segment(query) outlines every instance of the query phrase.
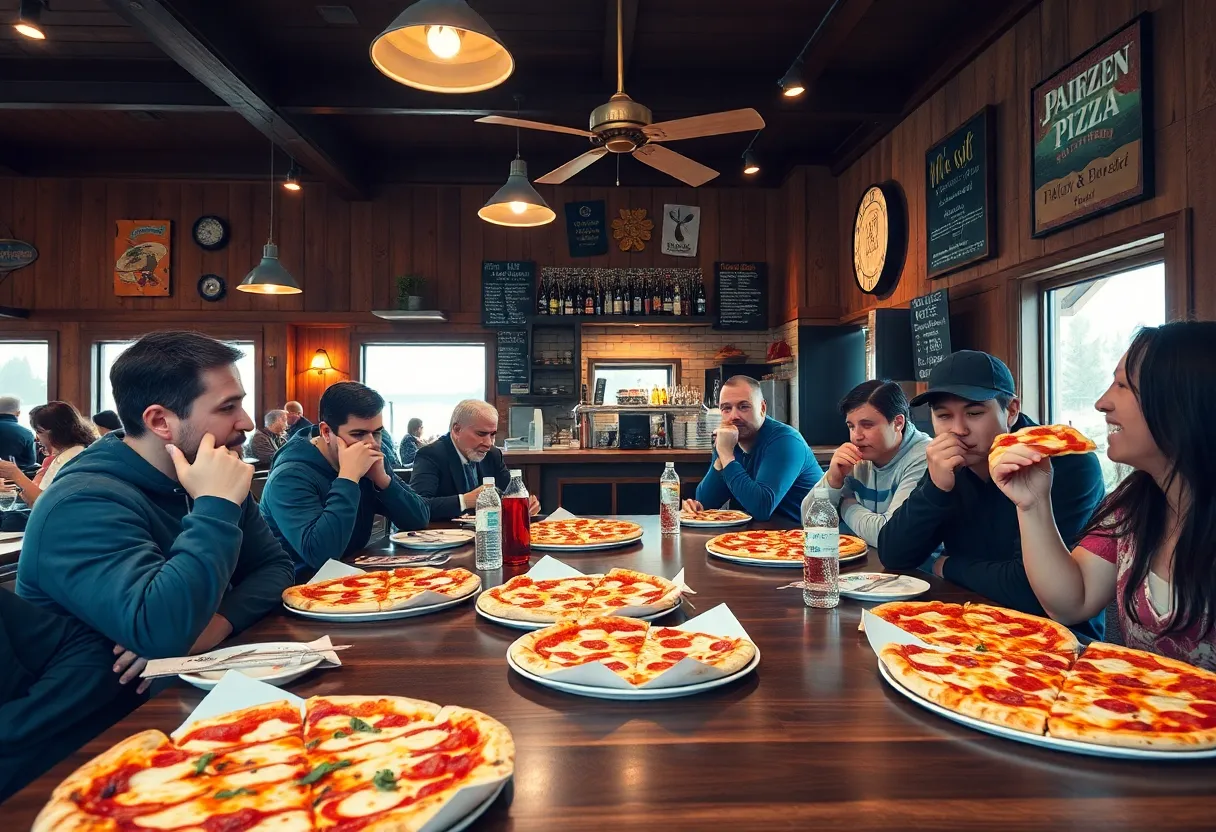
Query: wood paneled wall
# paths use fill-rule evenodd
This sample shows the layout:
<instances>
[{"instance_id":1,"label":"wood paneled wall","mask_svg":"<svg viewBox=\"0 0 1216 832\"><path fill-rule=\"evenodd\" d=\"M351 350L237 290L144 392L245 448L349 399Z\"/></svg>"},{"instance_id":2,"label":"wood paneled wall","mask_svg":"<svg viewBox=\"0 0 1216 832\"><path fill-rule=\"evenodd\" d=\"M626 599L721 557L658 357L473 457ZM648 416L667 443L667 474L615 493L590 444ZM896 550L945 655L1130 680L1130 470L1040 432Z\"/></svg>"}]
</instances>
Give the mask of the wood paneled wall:
<instances>
[{"instance_id":1,"label":"wood paneled wall","mask_svg":"<svg viewBox=\"0 0 1216 832\"><path fill-rule=\"evenodd\" d=\"M1209 232L1216 224L1216 160L1211 147L1216 138L1216 4L1207 0L1045 0L838 178L840 301L845 318L875 306L903 306L912 298L948 285L951 289L955 347L987 349L1011 361L1016 336L1008 330L1003 282L1033 268L1036 261L1190 207L1193 225L1193 308L1200 317L1216 318L1216 237ZM1143 11L1152 12L1153 117L1156 184L1155 197L1042 239L1031 239L1029 209L1029 89ZM926 150L987 103L997 108L997 213L996 258L930 282L925 269L924 162ZM892 179L903 187L909 204L911 242L903 275L891 296L877 300L858 291L850 274L852 214L859 196L870 183Z\"/></svg>"},{"instance_id":2,"label":"wood paneled wall","mask_svg":"<svg viewBox=\"0 0 1216 832\"><path fill-rule=\"evenodd\" d=\"M781 189L782 207L785 212L784 221L787 228L785 260L785 313L780 320L798 319L835 322L840 313L840 272L851 264L851 255L840 261L837 245L840 219L837 209L837 181L826 167L799 167L793 171Z\"/></svg>"}]
</instances>

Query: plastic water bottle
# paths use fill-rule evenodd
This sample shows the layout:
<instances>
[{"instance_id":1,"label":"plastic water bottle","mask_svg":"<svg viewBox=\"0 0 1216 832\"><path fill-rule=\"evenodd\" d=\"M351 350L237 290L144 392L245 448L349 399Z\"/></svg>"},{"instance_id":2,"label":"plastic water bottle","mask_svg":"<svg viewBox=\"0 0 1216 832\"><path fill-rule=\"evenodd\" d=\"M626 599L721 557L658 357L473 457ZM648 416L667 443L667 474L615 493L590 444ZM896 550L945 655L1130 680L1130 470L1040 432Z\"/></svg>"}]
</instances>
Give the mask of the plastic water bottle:
<instances>
[{"instance_id":1,"label":"plastic water bottle","mask_svg":"<svg viewBox=\"0 0 1216 832\"><path fill-rule=\"evenodd\" d=\"M661 533L665 535L678 535L680 531L679 515L680 511L680 480L674 466L674 462L667 462L660 480L660 525Z\"/></svg>"},{"instance_id":2,"label":"plastic water bottle","mask_svg":"<svg viewBox=\"0 0 1216 832\"><path fill-rule=\"evenodd\" d=\"M812 492L812 498L804 513L803 522L806 538L804 556L804 582L803 599L807 606L817 608L836 608L839 603L839 518L825 485L821 485Z\"/></svg>"},{"instance_id":3,"label":"plastic water bottle","mask_svg":"<svg viewBox=\"0 0 1216 832\"><path fill-rule=\"evenodd\" d=\"M493 477L485 477L483 481L484 487L476 500L475 531L475 568L482 570L494 570L502 567L501 502Z\"/></svg>"}]
</instances>

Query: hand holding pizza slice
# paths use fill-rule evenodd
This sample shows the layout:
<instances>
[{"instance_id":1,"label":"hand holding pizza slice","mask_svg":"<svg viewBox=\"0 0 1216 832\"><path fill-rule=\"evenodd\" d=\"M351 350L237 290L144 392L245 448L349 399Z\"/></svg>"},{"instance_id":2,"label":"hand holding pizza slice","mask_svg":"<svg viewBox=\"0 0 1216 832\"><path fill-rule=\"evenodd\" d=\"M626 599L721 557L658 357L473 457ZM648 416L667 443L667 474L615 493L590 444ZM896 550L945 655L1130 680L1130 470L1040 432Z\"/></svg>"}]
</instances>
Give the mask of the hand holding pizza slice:
<instances>
[{"instance_id":1,"label":"hand holding pizza slice","mask_svg":"<svg viewBox=\"0 0 1216 832\"><path fill-rule=\"evenodd\" d=\"M990 472L994 482L1011 501L1024 510L1048 498L1052 482L1052 470L1049 457L1071 454L1089 453L1096 449L1096 445L1076 429L1066 425L1029 426L1014 433L1002 434L995 438L989 453Z\"/></svg>"}]
</instances>

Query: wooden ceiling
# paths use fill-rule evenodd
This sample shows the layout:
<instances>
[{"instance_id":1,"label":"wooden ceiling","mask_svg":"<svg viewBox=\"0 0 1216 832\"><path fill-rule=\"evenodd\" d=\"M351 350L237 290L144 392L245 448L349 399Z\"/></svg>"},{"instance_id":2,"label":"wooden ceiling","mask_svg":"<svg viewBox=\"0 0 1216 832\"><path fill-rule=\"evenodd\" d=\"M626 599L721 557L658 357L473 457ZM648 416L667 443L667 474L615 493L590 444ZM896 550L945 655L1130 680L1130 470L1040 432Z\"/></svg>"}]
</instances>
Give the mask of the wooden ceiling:
<instances>
[{"instance_id":1,"label":"wooden ceiling","mask_svg":"<svg viewBox=\"0 0 1216 832\"><path fill-rule=\"evenodd\" d=\"M517 94L526 118L585 128L590 110L605 101L615 88L615 0L469 0L513 52L516 74L495 90L469 95L439 95L406 88L380 76L368 59L369 42L410 0L346 0L340 4L355 23L335 23L321 15L325 5L299 0L51 0L43 16L48 40L30 41L3 24L0 33L0 169L27 175L245 177L266 175L270 140L301 162L307 178L325 179L351 197L367 195L381 182L498 182L514 154L514 130L472 122L482 114L515 112ZM756 107L768 123L753 145L762 162L761 184L778 184L794 164L847 165L1025 12L1033 0L625 0L626 92L652 109L656 121L740 107ZM735 134L680 142L673 148L722 172L715 185L745 185L739 162L752 134ZM524 131L521 150L535 177L585 151L584 140L569 135ZM822 21L822 28L804 56L810 91L799 100L782 99L776 83ZM673 181L626 157L618 170L622 185L668 185ZM607 184L619 175L610 159L577 175L570 184ZM18 0L0 0L0 24L15 18Z\"/></svg>"}]
</instances>

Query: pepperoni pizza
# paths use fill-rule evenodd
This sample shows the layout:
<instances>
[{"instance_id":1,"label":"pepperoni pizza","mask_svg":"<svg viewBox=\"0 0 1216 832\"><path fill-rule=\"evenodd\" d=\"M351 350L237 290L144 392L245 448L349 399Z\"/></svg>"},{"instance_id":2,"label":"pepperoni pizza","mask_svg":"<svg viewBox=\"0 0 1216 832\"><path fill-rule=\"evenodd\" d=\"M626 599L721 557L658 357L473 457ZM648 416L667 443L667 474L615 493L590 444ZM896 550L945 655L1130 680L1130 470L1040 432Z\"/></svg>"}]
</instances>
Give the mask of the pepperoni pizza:
<instances>
[{"instance_id":1,"label":"pepperoni pizza","mask_svg":"<svg viewBox=\"0 0 1216 832\"><path fill-rule=\"evenodd\" d=\"M615 568L605 575L580 576L558 579L535 580L526 575L516 576L502 585L486 591L478 597L477 606L482 612L494 617L526 622L551 623L563 618L608 615L645 615L678 606L683 588L668 579L627 569Z\"/></svg>"},{"instance_id":2,"label":"pepperoni pizza","mask_svg":"<svg viewBox=\"0 0 1216 832\"><path fill-rule=\"evenodd\" d=\"M1015 445L1022 445L1047 456L1090 453L1096 450L1096 444L1074 428L1068 425L1046 425L1025 427L1013 433L1000 434L994 439L989 452L989 464L995 464L1008 448Z\"/></svg>"},{"instance_id":3,"label":"pepperoni pizza","mask_svg":"<svg viewBox=\"0 0 1216 832\"><path fill-rule=\"evenodd\" d=\"M480 587L480 577L463 568L439 569L429 566L370 572L290 587L282 592L283 601L289 608L308 611L340 614L397 610L413 605L417 596L429 591L453 599L468 597Z\"/></svg>"},{"instance_id":4,"label":"pepperoni pizza","mask_svg":"<svg viewBox=\"0 0 1216 832\"><path fill-rule=\"evenodd\" d=\"M728 638L664 627L653 627L643 621L625 617L602 617L589 619L565 621L524 636L510 647L510 656L518 666L536 675L547 676L567 668L598 662L633 685L646 684L687 657L716 668L729 675L743 669L755 657L756 647L744 638Z\"/></svg>"},{"instance_id":5,"label":"pepperoni pizza","mask_svg":"<svg viewBox=\"0 0 1216 832\"><path fill-rule=\"evenodd\" d=\"M295 832L341 828L418 829L440 811L461 788L504 780L514 772L514 744L504 725L477 711L396 697L348 697L310 698L304 719L297 708L285 701L241 710L191 724L172 740L154 729L129 737L77 769L58 786L32 826L33 832L134 829L202 829L232 832L261 829Z\"/></svg>"},{"instance_id":6,"label":"pepperoni pizza","mask_svg":"<svg viewBox=\"0 0 1216 832\"><path fill-rule=\"evenodd\" d=\"M754 518L744 512L735 510L719 509L690 510L686 509L681 511L680 516L681 522L688 523L713 524L729 525L749 522Z\"/></svg>"},{"instance_id":7,"label":"pepperoni pizza","mask_svg":"<svg viewBox=\"0 0 1216 832\"><path fill-rule=\"evenodd\" d=\"M752 530L726 533L715 537L707 542L706 547L711 554L730 559L773 563L782 562L790 566L801 566L805 556L805 532L801 529L785 530ZM860 538L842 534L840 538L840 559L861 558L867 552L867 544Z\"/></svg>"},{"instance_id":8,"label":"pepperoni pizza","mask_svg":"<svg viewBox=\"0 0 1216 832\"><path fill-rule=\"evenodd\" d=\"M642 538L642 528L633 522L596 518L572 518L560 520L545 520L531 524L531 545L536 548L547 549L557 549L622 544Z\"/></svg>"}]
</instances>

